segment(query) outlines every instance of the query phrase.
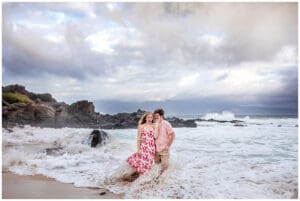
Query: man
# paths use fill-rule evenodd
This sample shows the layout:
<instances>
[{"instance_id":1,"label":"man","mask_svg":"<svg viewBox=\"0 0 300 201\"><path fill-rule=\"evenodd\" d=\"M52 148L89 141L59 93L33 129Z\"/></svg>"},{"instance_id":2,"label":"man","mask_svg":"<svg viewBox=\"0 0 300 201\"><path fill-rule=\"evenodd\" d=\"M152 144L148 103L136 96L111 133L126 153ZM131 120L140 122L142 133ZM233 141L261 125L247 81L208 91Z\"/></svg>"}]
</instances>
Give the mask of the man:
<instances>
[{"instance_id":1,"label":"man","mask_svg":"<svg viewBox=\"0 0 300 201\"><path fill-rule=\"evenodd\" d=\"M156 123L156 130L155 141L156 149L155 158L155 162L157 163L161 162L162 163L163 171L167 169L169 164L169 161L170 147L172 144L175 137L175 133L171 125L168 121L164 120L164 110L162 109L158 109L154 111L154 119Z\"/></svg>"}]
</instances>

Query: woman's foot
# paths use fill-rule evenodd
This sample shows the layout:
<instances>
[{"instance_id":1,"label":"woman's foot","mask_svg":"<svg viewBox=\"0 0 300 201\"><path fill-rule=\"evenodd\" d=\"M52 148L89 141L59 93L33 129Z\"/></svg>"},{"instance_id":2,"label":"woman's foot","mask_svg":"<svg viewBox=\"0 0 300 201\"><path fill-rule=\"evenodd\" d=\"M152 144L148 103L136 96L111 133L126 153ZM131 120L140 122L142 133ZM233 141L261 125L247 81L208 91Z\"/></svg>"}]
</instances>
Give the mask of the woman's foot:
<instances>
[{"instance_id":1,"label":"woman's foot","mask_svg":"<svg viewBox=\"0 0 300 201\"><path fill-rule=\"evenodd\" d=\"M131 177L132 181L136 180L139 176L140 175L136 172L132 174Z\"/></svg>"},{"instance_id":2,"label":"woman's foot","mask_svg":"<svg viewBox=\"0 0 300 201\"><path fill-rule=\"evenodd\" d=\"M139 176L140 175L136 172L129 174L125 174L122 178L123 181L132 182L138 178Z\"/></svg>"},{"instance_id":3,"label":"woman's foot","mask_svg":"<svg viewBox=\"0 0 300 201\"><path fill-rule=\"evenodd\" d=\"M126 174L122 176L124 177L121 178L121 180L126 181L130 181L131 175L130 174Z\"/></svg>"}]
</instances>

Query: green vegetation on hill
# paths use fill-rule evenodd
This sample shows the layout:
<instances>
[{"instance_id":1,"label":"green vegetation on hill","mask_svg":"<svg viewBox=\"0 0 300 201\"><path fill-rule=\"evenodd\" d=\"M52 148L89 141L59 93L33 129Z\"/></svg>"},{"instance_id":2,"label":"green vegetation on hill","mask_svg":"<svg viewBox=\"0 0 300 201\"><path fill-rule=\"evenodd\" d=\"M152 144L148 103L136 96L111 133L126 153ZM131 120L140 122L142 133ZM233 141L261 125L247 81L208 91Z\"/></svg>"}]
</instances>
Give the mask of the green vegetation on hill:
<instances>
[{"instance_id":1,"label":"green vegetation on hill","mask_svg":"<svg viewBox=\"0 0 300 201\"><path fill-rule=\"evenodd\" d=\"M15 93L7 92L8 93L3 93L3 99L9 103L19 103L17 102L24 103L28 103L33 102L32 100L25 95L19 93Z\"/></svg>"}]
</instances>

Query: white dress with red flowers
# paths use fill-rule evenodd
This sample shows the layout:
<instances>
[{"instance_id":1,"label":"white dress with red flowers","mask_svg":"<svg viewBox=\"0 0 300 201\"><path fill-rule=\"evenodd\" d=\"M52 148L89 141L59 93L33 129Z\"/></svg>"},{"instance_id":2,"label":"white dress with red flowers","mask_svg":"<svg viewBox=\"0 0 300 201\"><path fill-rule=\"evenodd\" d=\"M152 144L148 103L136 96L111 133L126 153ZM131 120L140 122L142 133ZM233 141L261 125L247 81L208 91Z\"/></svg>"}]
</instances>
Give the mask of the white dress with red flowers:
<instances>
[{"instance_id":1,"label":"white dress with red flowers","mask_svg":"<svg viewBox=\"0 0 300 201\"><path fill-rule=\"evenodd\" d=\"M151 167L154 161L155 150L154 135L154 129L149 129L145 127L143 127L141 131L141 145L140 149L142 153L135 153L128 157L127 161L131 167L135 169L138 173L142 174L148 171Z\"/></svg>"}]
</instances>

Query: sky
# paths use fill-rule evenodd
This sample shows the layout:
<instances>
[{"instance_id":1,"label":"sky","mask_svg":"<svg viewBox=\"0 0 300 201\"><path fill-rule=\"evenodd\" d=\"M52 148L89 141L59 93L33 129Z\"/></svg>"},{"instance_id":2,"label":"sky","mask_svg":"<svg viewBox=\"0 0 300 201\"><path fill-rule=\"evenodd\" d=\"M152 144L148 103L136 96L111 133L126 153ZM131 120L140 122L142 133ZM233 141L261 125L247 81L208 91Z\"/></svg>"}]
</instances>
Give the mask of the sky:
<instances>
[{"instance_id":1,"label":"sky","mask_svg":"<svg viewBox=\"0 0 300 201\"><path fill-rule=\"evenodd\" d=\"M298 3L200 3L106 3L102 2L90 3L71 2L67 3L7 3L2 3L2 85L17 84L24 85L27 90L38 93L51 93L57 101L63 101L69 104L79 100L93 101L98 112L109 113L136 111L138 108L150 110L160 107L165 108L169 114L196 114L228 110L238 114L297 114L298 108Z\"/></svg>"}]
</instances>

